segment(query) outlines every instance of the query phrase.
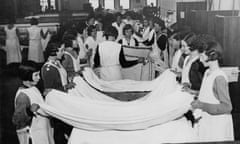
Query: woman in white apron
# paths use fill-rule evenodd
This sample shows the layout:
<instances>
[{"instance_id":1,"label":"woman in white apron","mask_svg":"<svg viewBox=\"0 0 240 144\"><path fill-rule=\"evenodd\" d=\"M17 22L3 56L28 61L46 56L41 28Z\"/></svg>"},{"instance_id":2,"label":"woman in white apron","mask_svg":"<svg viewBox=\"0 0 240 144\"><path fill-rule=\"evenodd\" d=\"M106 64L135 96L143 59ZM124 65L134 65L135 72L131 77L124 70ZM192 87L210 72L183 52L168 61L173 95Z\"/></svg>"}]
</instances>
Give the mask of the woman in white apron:
<instances>
[{"instance_id":1,"label":"woman in white apron","mask_svg":"<svg viewBox=\"0 0 240 144\"><path fill-rule=\"evenodd\" d=\"M18 37L18 33L19 33L17 28L13 25L15 24L10 24L6 26L4 30L5 30L6 36L6 48L7 60L7 64L12 63L20 63L22 61L22 57L21 52L20 45Z\"/></svg>"},{"instance_id":2,"label":"woman in white apron","mask_svg":"<svg viewBox=\"0 0 240 144\"><path fill-rule=\"evenodd\" d=\"M118 32L118 35L116 41L119 41L123 36L123 28L125 25L126 24L122 21L122 17L121 13L117 13L116 16L116 21L112 23L112 26L116 28Z\"/></svg>"},{"instance_id":3,"label":"woman in white apron","mask_svg":"<svg viewBox=\"0 0 240 144\"><path fill-rule=\"evenodd\" d=\"M87 28L88 36L84 44L85 48L89 51L86 53L89 53L90 57L90 58L89 62L91 67L93 67L94 63L94 56L96 52L97 44L98 46L97 39L97 30L95 26L92 25Z\"/></svg>"},{"instance_id":4,"label":"woman in white apron","mask_svg":"<svg viewBox=\"0 0 240 144\"><path fill-rule=\"evenodd\" d=\"M201 55L201 60L205 66L210 67L205 73L200 91L198 98L199 99L192 102L192 109L199 109L201 117L197 126L196 127L199 142L224 141L230 141L234 140L233 123L231 114L232 106L229 94L228 85L228 80L226 74L219 68L219 63L222 57L221 48L217 42L209 42L207 50Z\"/></svg>"},{"instance_id":5,"label":"woman in white apron","mask_svg":"<svg viewBox=\"0 0 240 144\"><path fill-rule=\"evenodd\" d=\"M139 44L138 40L134 37L133 36L134 30L132 26L133 25L127 24L123 27L123 36L118 42L122 45L126 60L137 60L138 58L133 56L137 56L138 54L135 49L136 48L140 45ZM128 68L123 68L122 71L123 79L124 79L141 80L141 71L142 65L136 65ZM134 48L131 48L132 47Z\"/></svg>"},{"instance_id":6,"label":"woman in white apron","mask_svg":"<svg viewBox=\"0 0 240 144\"><path fill-rule=\"evenodd\" d=\"M39 27L38 26L38 20L36 18L32 18L31 21L31 27L29 28L28 29L29 44L28 53L28 60L34 61L38 63L43 63L44 61L43 48L41 40L42 38L45 39L47 37L48 31L44 34L42 29Z\"/></svg>"},{"instance_id":7,"label":"woman in white apron","mask_svg":"<svg viewBox=\"0 0 240 144\"><path fill-rule=\"evenodd\" d=\"M73 35L69 35L69 37L68 35L64 41L65 50L64 54L64 58L62 62L63 67L64 67L67 72L68 78L73 78L78 72L79 74L80 68L80 60L78 56L77 50L75 50L77 47L77 43L76 39Z\"/></svg>"},{"instance_id":8,"label":"woman in white apron","mask_svg":"<svg viewBox=\"0 0 240 144\"><path fill-rule=\"evenodd\" d=\"M99 67L100 71L100 78L109 81L118 80L122 79L121 67L130 67L144 61L144 59L140 59L132 61L127 61L125 58L122 47L121 45L115 42L115 40L117 36L117 31L115 27L110 26L105 33L105 35L107 39L108 40L101 43L100 43L95 56L94 59L94 67L97 68Z\"/></svg>"},{"instance_id":9,"label":"woman in white apron","mask_svg":"<svg viewBox=\"0 0 240 144\"><path fill-rule=\"evenodd\" d=\"M37 64L33 62L27 62L24 64L20 65L19 71L20 73L20 78L22 79L23 83L22 87L19 88L16 94L15 101L15 111L13 117L13 122L16 126L18 138L20 144L29 144L30 141L32 141L32 144L54 144L53 137L49 121L46 114L43 112L39 106L40 104L44 103L44 100L40 92L35 86L38 82L40 79L39 72L37 68Z\"/></svg>"}]
</instances>

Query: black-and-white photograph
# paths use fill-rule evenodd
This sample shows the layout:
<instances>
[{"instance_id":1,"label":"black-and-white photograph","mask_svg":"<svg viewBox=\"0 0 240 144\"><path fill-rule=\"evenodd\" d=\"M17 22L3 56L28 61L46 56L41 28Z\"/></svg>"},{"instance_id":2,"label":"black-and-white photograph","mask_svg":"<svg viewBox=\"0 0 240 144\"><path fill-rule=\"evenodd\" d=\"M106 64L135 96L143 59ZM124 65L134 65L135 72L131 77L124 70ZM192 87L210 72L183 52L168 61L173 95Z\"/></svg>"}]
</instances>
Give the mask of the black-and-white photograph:
<instances>
[{"instance_id":1,"label":"black-and-white photograph","mask_svg":"<svg viewBox=\"0 0 240 144\"><path fill-rule=\"evenodd\" d=\"M0 5L0 144L184 144L199 144L203 143L212 144L240 144L240 82L239 78L240 56L240 0L1 0Z\"/></svg>"}]
</instances>

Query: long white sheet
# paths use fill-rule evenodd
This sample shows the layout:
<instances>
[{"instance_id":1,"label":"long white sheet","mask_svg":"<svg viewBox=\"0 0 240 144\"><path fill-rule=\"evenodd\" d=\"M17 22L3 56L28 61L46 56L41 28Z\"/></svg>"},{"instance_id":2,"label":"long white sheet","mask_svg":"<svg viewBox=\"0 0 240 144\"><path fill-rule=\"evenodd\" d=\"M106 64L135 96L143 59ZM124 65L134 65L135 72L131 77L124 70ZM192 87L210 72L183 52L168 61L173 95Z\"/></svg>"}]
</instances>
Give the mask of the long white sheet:
<instances>
[{"instance_id":1,"label":"long white sheet","mask_svg":"<svg viewBox=\"0 0 240 144\"><path fill-rule=\"evenodd\" d=\"M131 91L130 90L129 88L135 89L135 91L141 91L144 87L148 87L148 90L152 89L151 98L152 100L154 97L158 97L158 94L154 94L160 92L163 94L170 94L170 93L175 91L178 85L176 81L176 76L170 71L166 71L166 72L153 81L139 81L125 80L110 82L101 80L101 79L96 78L95 80L91 79L93 83L99 81L103 83L102 85L98 84L97 83L98 88L101 88L101 90L111 89L111 91L115 91L120 88ZM75 88L69 91L68 93L73 96L79 96L94 100L109 101L113 101L117 102L119 100L116 100L98 91L91 86L81 77L79 76L74 78L74 83L76 84ZM151 95L147 95L137 100L138 101L145 100ZM91 74L95 77L97 77L93 72L92 73L90 68L88 73L87 71L87 74Z\"/></svg>"},{"instance_id":2,"label":"long white sheet","mask_svg":"<svg viewBox=\"0 0 240 144\"><path fill-rule=\"evenodd\" d=\"M99 79L97 75L93 72L93 70L89 68L85 68L85 69L83 72L84 79L91 85L96 88L102 91L113 92L119 92L138 91L151 91L159 87L159 82L165 81L164 82L168 81L168 78L171 82L172 78L175 80L176 78L175 74L173 73L169 70L167 70L160 75L160 76L155 79L151 81L141 81L127 80L109 81L105 81L101 79Z\"/></svg>"},{"instance_id":3,"label":"long white sheet","mask_svg":"<svg viewBox=\"0 0 240 144\"><path fill-rule=\"evenodd\" d=\"M184 118L181 119L172 121L143 130L129 131L102 131L98 132L94 131L88 131L80 129L74 128L72 131L68 144L151 144L172 143L179 143L194 142L196 138L196 136L194 130L191 126L191 123Z\"/></svg>"},{"instance_id":4,"label":"long white sheet","mask_svg":"<svg viewBox=\"0 0 240 144\"><path fill-rule=\"evenodd\" d=\"M159 100L150 100L130 102L126 103L122 102L117 103L98 101L93 101L85 98L79 97L73 97L59 91L54 90L48 94L48 95L46 100L47 104L40 105L47 113L59 119L60 119L73 126L81 129L92 130L134 130L145 129L149 127L161 124L175 119L183 115L190 107L190 103L193 99L188 94L180 92L176 92L169 95L164 96Z\"/></svg>"},{"instance_id":5,"label":"long white sheet","mask_svg":"<svg viewBox=\"0 0 240 144\"><path fill-rule=\"evenodd\" d=\"M190 108L190 104L192 100L192 96L188 94L181 91L177 84L172 77L167 77L169 78L159 82L158 87L153 90L149 94L144 97L144 100L141 99L130 102L123 102L112 100L105 95L101 94L94 90L90 90L90 88L86 86L85 88L79 85L79 90L74 94L78 95L73 97L74 93L67 94L59 91L54 90L49 93L46 98L46 104L40 106L49 114L59 119L60 119L73 126L80 129L91 130L135 130L144 129L170 121L175 119L181 116Z\"/></svg>"}]
</instances>

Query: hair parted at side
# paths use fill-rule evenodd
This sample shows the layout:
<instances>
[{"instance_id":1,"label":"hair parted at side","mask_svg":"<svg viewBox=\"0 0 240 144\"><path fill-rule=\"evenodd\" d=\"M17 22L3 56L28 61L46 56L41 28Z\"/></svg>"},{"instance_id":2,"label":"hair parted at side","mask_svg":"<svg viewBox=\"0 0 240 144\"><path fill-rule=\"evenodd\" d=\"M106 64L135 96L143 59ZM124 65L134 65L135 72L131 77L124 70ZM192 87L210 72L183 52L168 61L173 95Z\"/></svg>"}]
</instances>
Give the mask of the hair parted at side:
<instances>
[{"instance_id":1,"label":"hair parted at side","mask_svg":"<svg viewBox=\"0 0 240 144\"><path fill-rule=\"evenodd\" d=\"M165 26L165 22L159 18L158 17L154 17L153 19L153 23L154 23L158 24L161 28L161 30L165 29L166 27Z\"/></svg>"},{"instance_id":2,"label":"hair parted at side","mask_svg":"<svg viewBox=\"0 0 240 144\"><path fill-rule=\"evenodd\" d=\"M76 38L74 35L70 34L65 34L67 35L64 35L62 40L66 48L67 47L72 47L73 45L73 40L77 39Z\"/></svg>"},{"instance_id":3,"label":"hair parted at side","mask_svg":"<svg viewBox=\"0 0 240 144\"><path fill-rule=\"evenodd\" d=\"M56 56L59 48L61 47L61 44L60 43L52 42L53 43L48 43L48 44L45 51L46 53L46 55L47 57L52 56Z\"/></svg>"},{"instance_id":4,"label":"hair parted at side","mask_svg":"<svg viewBox=\"0 0 240 144\"><path fill-rule=\"evenodd\" d=\"M131 26L133 25L127 24L123 27L123 35L125 35L125 31L130 29L131 31L132 29L132 33L134 31L133 27Z\"/></svg>"},{"instance_id":5,"label":"hair parted at side","mask_svg":"<svg viewBox=\"0 0 240 144\"><path fill-rule=\"evenodd\" d=\"M206 49L207 45L206 41L203 39L198 35L196 36L195 34L195 36L192 40L192 41L189 46L191 47L190 50L192 51L196 50L200 53L201 53Z\"/></svg>"},{"instance_id":6,"label":"hair parted at side","mask_svg":"<svg viewBox=\"0 0 240 144\"><path fill-rule=\"evenodd\" d=\"M19 67L19 76L22 81L33 81L32 76L33 73L39 71L40 69L38 65L38 64L33 61L26 61L22 63L21 63Z\"/></svg>"},{"instance_id":7,"label":"hair parted at side","mask_svg":"<svg viewBox=\"0 0 240 144\"><path fill-rule=\"evenodd\" d=\"M223 58L222 53L222 48L218 42L214 41L209 41L207 44L207 49L206 47L205 53L208 57L208 61L214 61L216 60L220 63L222 63Z\"/></svg>"}]
</instances>

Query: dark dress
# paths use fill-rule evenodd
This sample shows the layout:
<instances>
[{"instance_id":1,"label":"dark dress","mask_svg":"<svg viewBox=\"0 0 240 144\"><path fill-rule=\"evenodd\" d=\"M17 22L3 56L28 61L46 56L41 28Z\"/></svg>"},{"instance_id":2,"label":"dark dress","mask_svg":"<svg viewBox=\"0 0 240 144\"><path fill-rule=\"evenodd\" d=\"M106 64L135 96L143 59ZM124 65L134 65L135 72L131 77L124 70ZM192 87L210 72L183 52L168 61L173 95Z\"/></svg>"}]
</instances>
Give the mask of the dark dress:
<instances>
[{"instance_id":1,"label":"dark dress","mask_svg":"<svg viewBox=\"0 0 240 144\"><path fill-rule=\"evenodd\" d=\"M43 82L45 90L48 89L54 89L62 91L64 91L64 86L62 85L60 73L58 71L54 66L47 64L46 64L42 67L41 71ZM54 140L56 144L67 144L67 140L64 135L66 134L69 136L71 132L72 128L72 127L68 125L57 119L53 118L51 120L51 124L54 129Z\"/></svg>"}]
</instances>

